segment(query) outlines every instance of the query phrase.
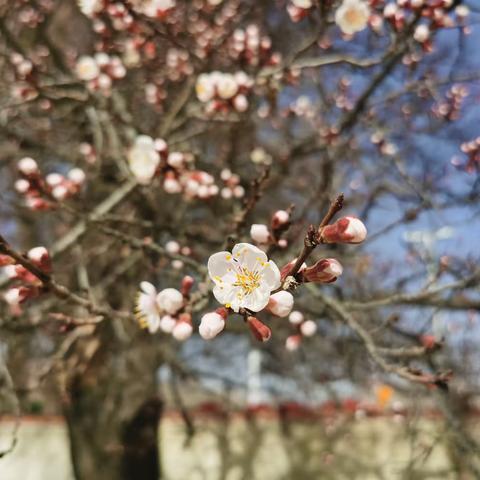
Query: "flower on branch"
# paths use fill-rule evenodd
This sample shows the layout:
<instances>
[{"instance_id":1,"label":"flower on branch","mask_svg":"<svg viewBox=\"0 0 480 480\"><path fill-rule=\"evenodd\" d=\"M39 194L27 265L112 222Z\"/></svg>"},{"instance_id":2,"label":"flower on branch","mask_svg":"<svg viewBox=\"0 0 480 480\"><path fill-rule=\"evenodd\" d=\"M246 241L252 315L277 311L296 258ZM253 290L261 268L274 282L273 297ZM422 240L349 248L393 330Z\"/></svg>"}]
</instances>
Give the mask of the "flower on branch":
<instances>
[{"instance_id":1,"label":"flower on branch","mask_svg":"<svg viewBox=\"0 0 480 480\"><path fill-rule=\"evenodd\" d=\"M337 10L335 14L335 21L344 34L351 35L365 29L368 23L370 12L369 6L363 0L344 0L340 7Z\"/></svg>"},{"instance_id":2,"label":"flower on branch","mask_svg":"<svg viewBox=\"0 0 480 480\"><path fill-rule=\"evenodd\" d=\"M156 148L154 140L150 137L146 135L137 136L133 145L128 152L128 158L130 169L139 183L148 185L155 175L160 162L160 156Z\"/></svg>"},{"instance_id":3,"label":"flower on branch","mask_svg":"<svg viewBox=\"0 0 480 480\"><path fill-rule=\"evenodd\" d=\"M362 221L355 217L343 217L331 225L328 225L322 228L320 234L322 242L327 243L346 243L357 244L363 242L367 235L367 230Z\"/></svg>"},{"instance_id":4,"label":"flower on branch","mask_svg":"<svg viewBox=\"0 0 480 480\"><path fill-rule=\"evenodd\" d=\"M285 317L289 315L293 307L294 303L294 299L292 293L282 290L270 296L269 302L266 308L274 315L281 317Z\"/></svg>"},{"instance_id":5,"label":"flower on branch","mask_svg":"<svg viewBox=\"0 0 480 480\"><path fill-rule=\"evenodd\" d=\"M208 261L208 269L209 275L215 285L213 293L218 302L233 310L237 313L241 307L254 312L258 312L264 309L268 304L271 292L280 287L281 282L279 269L273 261L269 261L266 254L261 250L253 245L246 243L241 243L234 246L232 253L224 251L213 254Z\"/></svg>"}]
</instances>

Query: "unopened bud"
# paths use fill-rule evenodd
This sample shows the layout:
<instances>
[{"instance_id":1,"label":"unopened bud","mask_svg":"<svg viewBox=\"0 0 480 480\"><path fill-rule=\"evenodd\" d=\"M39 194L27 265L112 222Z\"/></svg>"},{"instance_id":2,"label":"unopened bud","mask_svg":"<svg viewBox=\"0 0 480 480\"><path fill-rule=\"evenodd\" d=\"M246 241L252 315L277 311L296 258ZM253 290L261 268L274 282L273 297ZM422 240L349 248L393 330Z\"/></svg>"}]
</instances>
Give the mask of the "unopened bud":
<instances>
[{"instance_id":1,"label":"unopened bud","mask_svg":"<svg viewBox=\"0 0 480 480\"><path fill-rule=\"evenodd\" d=\"M298 349L301 343L302 339L301 335L292 335L288 337L287 338L285 344L286 349L289 351L294 351Z\"/></svg>"},{"instance_id":2,"label":"unopened bud","mask_svg":"<svg viewBox=\"0 0 480 480\"><path fill-rule=\"evenodd\" d=\"M256 242L260 244L267 244L270 238L270 233L267 226L263 224L253 224L251 227L250 231L250 235L252 239Z\"/></svg>"},{"instance_id":3,"label":"unopened bud","mask_svg":"<svg viewBox=\"0 0 480 480\"><path fill-rule=\"evenodd\" d=\"M13 265L15 262L15 260L9 256L0 254L0 267L4 267L6 266Z\"/></svg>"},{"instance_id":4,"label":"unopened bud","mask_svg":"<svg viewBox=\"0 0 480 480\"><path fill-rule=\"evenodd\" d=\"M182 279L181 288L181 292L184 297L188 296L195 281L193 277L187 275Z\"/></svg>"},{"instance_id":5,"label":"unopened bud","mask_svg":"<svg viewBox=\"0 0 480 480\"><path fill-rule=\"evenodd\" d=\"M317 330L317 326L315 322L311 320L307 320L300 325L300 331L302 335L306 337L310 337L314 335L315 334Z\"/></svg>"},{"instance_id":6,"label":"unopened bud","mask_svg":"<svg viewBox=\"0 0 480 480\"><path fill-rule=\"evenodd\" d=\"M303 322L304 320L304 318L303 314L299 311L292 311L289 316L289 322L292 324L297 325Z\"/></svg>"},{"instance_id":7,"label":"unopened bud","mask_svg":"<svg viewBox=\"0 0 480 480\"><path fill-rule=\"evenodd\" d=\"M343 217L335 222L334 224L323 227L320 232L321 240L326 243L348 243L355 244L363 242L367 235L367 230L362 221L355 217Z\"/></svg>"},{"instance_id":8,"label":"unopened bud","mask_svg":"<svg viewBox=\"0 0 480 480\"><path fill-rule=\"evenodd\" d=\"M255 317L249 316L247 319L248 324L252 333L258 341L264 342L268 341L271 337L271 329Z\"/></svg>"},{"instance_id":9,"label":"unopened bud","mask_svg":"<svg viewBox=\"0 0 480 480\"><path fill-rule=\"evenodd\" d=\"M17 167L20 172L24 175L29 176L34 175L39 173L39 170L37 162L33 159L29 157L25 157L18 162Z\"/></svg>"},{"instance_id":10,"label":"unopened bud","mask_svg":"<svg viewBox=\"0 0 480 480\"><path fill-rule=\"evenodd\" d=\"M279 317L285 317L289 315L293 307L294 301L293 295L285 290L280 291L270 296L269 302L267 308L271 313Z\"/></svg>"},{"instance_id":11,"label":"unopened bud","mask_svg":"<svg viewBox=\"0 0 480 480\"><path fill-rule=\"evenodd\" d=\"M288 212L284 210L279 210L274 213L274 214L271 221L272 229L276 230L277 229L282 226L286 225L290 220L290 216Z\"/></svg>"},{"instance_id":12,"label":"unopened bud","mask_svg":"<svg viewBox=\"0 0 480 480\"><path fill-rule=\"evenodd\" d=\"M335 259L329 258L331 259L323 259L319 260L316 264L303 270L301 274L301 280L304 282L329 283L333 282L342 274L343 270L342 265Z\"/></svg>"},{"instance_id":13,"label":"unopened bud","mask_svg":"<svg viewBox=\"0 0 480 480\"><path fill-rule=\"evenodd\" d=\"M200 336L206 340L210 340L216 337L225 327L225 320L221 315L216 312L209 312L202 316L200 325L199 326L199 332Z\"/></svg>"}]
</instances>

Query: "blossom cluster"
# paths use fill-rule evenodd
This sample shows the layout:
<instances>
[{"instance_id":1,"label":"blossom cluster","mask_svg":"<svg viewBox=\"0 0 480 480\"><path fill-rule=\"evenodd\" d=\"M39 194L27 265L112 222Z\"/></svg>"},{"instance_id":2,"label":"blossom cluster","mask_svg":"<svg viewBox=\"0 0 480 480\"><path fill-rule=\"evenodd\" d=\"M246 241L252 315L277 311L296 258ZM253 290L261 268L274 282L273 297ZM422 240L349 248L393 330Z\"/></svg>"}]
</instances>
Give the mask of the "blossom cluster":
<instances>
[{"instance_id":1,"label":"blossom cluster","mask_svg":"<svg viewBox=\"0 0 480 480\"><path fill-rule=\"evenodd\" d=\"M146 135L138 135L128 153L128 159L131 172L140 184L148 185L157 176L162 175L163 188L168 194L182 194L187 198L208 199L219 195L219 188L215 183L214 177L208 173L194 168L194 156L188 152L169 151L167 143L162 139L154 139Z\"/></svg>"},{"instance_id":2,"label":"blossom cluster","mask_svg":"<svg viewBox=\"0 0 480 480\"><path fill-rule=\"evenodd\" d=\"M281 55L277 53L272 52L272 41L267 35L261 35L259 27L254 24L250 24L244 29L236 29L232 35L227 46L230 57L234 60L253 66L267 66L278 65L281 60Z\"/></svg>"},{"instance_id":3,"label":"blossom cluster","mask_svg":"<svg viewBox=\"0 0 480 480\"><path fill-rule=\"evenodd\" d=\"M209 73L204 73L198 76L195 89L197 97L202 103L206 104L205 109L207 113L226 112L233 110L240 112L244 112L249 108L248 94L253 87L254 83L252 79L245 72L241 71L234 73L223 73L218 71L214 71Z\"/></svg>"},{"instance_id":4,"label":"blossom cluster","mask_svg":"<svg viewBox=\"0 0 480 480\"><path fill-rule=\"evenodd\" d=\"M135 313L137 320L142 328L148 329L149 333L155 333L161 331L166 334L171 334L177 341L185 341L191 336L193 329L190 313L186 312L184 308L188 299L190 290L193 285L193 277L185 276L182 281L182 291L172 288L167 288L158 292L154 285L145 281L140 284L140 291L137 296L135 309Z\"/></svg>"},{"instance_id":5,"label":"blossom cluster","mask_svg":"<svg viewBox=\"0 0 480 480\"><path fill-rule=\"evenodd\" d=\"M77 75L79 79L86 82L90 91L98 91L107 96L111 94L112 81L120 79L125 77L127 71L121 60L118 56L111 56L102 52L98 52L93 57L85 55L80 57L77 61L75 69Z\"/></svg>"},{"instance_id":6,"label":"blossom cluster","mask_svg":"<svg viewBox=\"0 0 480 480\"><path fill-rule=\"evenodd\" d=\"M72 197L79 193L86 177L84 171L79 168L73 168L64 176L58 173L51 173L44 176L40 170L36 161L28 156L18 161L17 168L21 177L15 183L15 190L24 197L26 206L33 210L47 210L56 208L56 202L60 202Z\"/></svg>"},{"instance_id":7,"label":"blossom cluster","mask_svg":"<svg viewBox=\"0 0 480 480\"><path fill-rule=\"evenodd\" d=\"M449 121L453 121L458 119L460 115L460 111L464 101L469 93L467 86L456 84L449 88L444 99L440 100L433 105L432 110L435 116Z\"/></svg>"},{"instance_id":8,"label":"blossom cluster","mask_svg":"<svg viewBox=\"0 0 480 480\"><path fill-rule=\"evenodd\" d=\"M20 304L24 302L28 299L40 296L42 283L37 277L23 266L17 263L16 260L7 255L0 255L0 264L1 270L4 274L14 285L9 288L4 295L4 299L9 305L13 314L19 314L21 311ZM42 246L38 246L29 250L25 256L34 265L46 273L51 272L51 260L47 249Z\"/></svg>"},{"instance_id":9,"label":"blossom cluster","mask_svg":"<svg viewBox=\"0 0 480 480\"><path fill-rule=\"evenodd\" d=\"M266 246L271 245L275 245L281 248L286 248L288 244L287 240L281 237L283 233L287 230L290 225L290 213L285 210L277 210L272 216L269 227L265 224L253 224L250 229L250 235L253 241L259 245Z\"/></svg>"},{"instance_id":10,"label":"blossom cluster","mask_svg":"<svg viewBox=\"0 0 480 480\"><path fill-rule=\"evenodd\" d=\"M480 170L480 137L467 142L462 143L461 147L461 151L467 156L467 163L462 163L458 157L453 157L451 162L454 166L462 168L467 172L472 173Z\"/></svg>"},{"instance_id":11,"label":"blossom cluster","mask_svg":"<svg viewBox=\"0 0 480 480\"><path fill-rule=\"evenodd\" d=\"M295 329L295 333L288 336L285 342L285 348L289 351L294 351L298 349L304 337L310 337L314 336L317 331L317 324L312 320L306 320L303 314L299 311L292 311L288 318L290 325Z\"/></svg>"}]
</instances>

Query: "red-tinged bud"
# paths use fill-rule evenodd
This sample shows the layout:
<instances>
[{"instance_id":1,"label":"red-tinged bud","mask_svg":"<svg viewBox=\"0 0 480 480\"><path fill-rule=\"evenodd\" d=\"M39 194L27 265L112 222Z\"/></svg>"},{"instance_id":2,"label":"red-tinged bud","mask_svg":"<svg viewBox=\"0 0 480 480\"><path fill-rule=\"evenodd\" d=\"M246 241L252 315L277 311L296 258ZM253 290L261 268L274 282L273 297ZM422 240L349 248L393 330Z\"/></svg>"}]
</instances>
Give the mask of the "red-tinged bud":
<instances>
[{"instance_id":1,"label":"red-tinged bud","mask_svg":"<svg viewBox=\"0 0 480 480\"><path fill-rule=\"evenodd\" d=\"M283 210L279 210L274 213L272 217L271 224L272 230L276 230L282 227L282 228L286 226L290 221L290 215L287 211Z\"/></svg>"},{"instance_id":2,"label":"red-tinged bud","mask_svg":"<svg viewBox=\"0 0 480 480\"><path fill-rule=\"evenodd\" d=\"M290 335L286 340L285 344L285 348L289 351L294 351L298 349L301 343L302 339L301 335Z\"/></svg>"},{"instance_id":3,"label":"red-tinged bud","mask_svg":"<svg viewBox=\"0 0 480 480\"><path fill-rule=\"evenodd\" d=\"M15 264L15 260L9 256L7 255L0 255L0 267L4 267L6 266Z\"/></svg>"},{"instance_id":4,"label":"red-tinged bud","mask_svg":"<svg viewBox=\"0 0 480 480\"><path fill-rule=\"evenodd\" d=\"M343 270L342 265L335 259L329 258L331 259L323 259L319 260L316 264L303 270L301 274L301 281L306 282L327 283L331 283L335 281L342 274Z\"/></svg>"},{"instance_id":5,"label":"red-tinged bud","mask_svg":"<svg viewBox=\"0 0 480 480\"><path fill-rule=\"evenodd\" d=\"M180 322L185 322L191 324L192 324L192 316L190 313L186 312L179 315L178 320Z\"/></svg>"},{"instance_id":6,"label":"red-tinged bud","mask_svg":"<svg viewBox=\"0 0 480 480\"><path fill-rule=\"evenodd\" d=\"M323 243L348 243L355 244L363 242L367 235L367 230L362 221L355 217L343 217L335 222L334 224L323 227L320 232L320 236Z\"/></svg>"},{"instance_id":7,"label":"red-tinged bud","mask_svg":"<svg viewBox=\"0 0 480 480\"><path fill-rule=\"evenodd\" d=\"M297 260L296 258L281 268L280 272L282 282L289 275ZM298 272L302 272L307 266L304 262Z\"/></svg>"},{"instance_id":8,"label":"red-tinged bud","mask_svg":"<svg viewBox=\"0 0 480 480\"><path fill-rule=\"evenodd\" d=\"M279 317L285 317L289 315L293 307L294 301L292 294L284 290L279 291L270 296L269 302L266 308L271 313Z\"/></svg>"},{"instance_id":9,"label":"red-tinged bud","mask_svg":"<svg viewBox=\"0 0 480 480\"><path fill-rule=\"evenodd\" d=\"M40 173L37 162L33 159L29 157L25 157L18 162L17 167L20 173L27 177L37 177Z\"/></svg>"},{"instance_id":10,"label":"red-tinged bud","mask_svg":"<svg viewBox=\"0 0 480 480\"><path fill-rule=\"evenodd\" d=\"M271 329L255 317L249 316L247 319L250 329L252 333L258 341L264 342L268 341L271 337Z\"/></svg>"},{"instance_id":11,"label":"red-tinged bud","mask_svg":"<svg viewBox=\"0 0 480 480\"><path fill-rule=\"evenodd\" d=\"M29 259L45 272L51 272L51 260L47 249L42 246L32 248L32 249L28 251L27 256Z\"/></svg>"},{"instance_id":12,"label":"red-tinged bud","mask_svg":"<svg viewBox=\"0 0 480 480\"><path fill-rule=\"evenodd\" d=\"M420 340L423 347L427 350L433 350L438 348L441 344L439 343L434 335L425 334L420 337Z\"/></svg>"},{"instance_id":13,"label":"red-tinged bud","mask_svg":"<svg viewBox=\"0 0 480 480\"><path fill-rule=\"evenodd\" d=\"M188 297L193 286L194 282L194 278L190 276L186 275L182 280L181 287L181 292L184 297Z\"/></svg>"},{"instance_id":14,"label":"red-tinged bud","mask_svg":"<svg viewBox=\"0 0 480 480\"><path fill-rule=\"evenodd\" d=\"M4 298L7 303L12 306L18 305L22 303L28 299L28 298L32 298L38 295L38 289L34 288L21 286L22 287L15 287L10 289L4 294Z\"/></svg>"},{"instance_id":15,"label":"red-tinged bud","mask_svg":"<svg viewBox=\"0 0 480 480\"><path fill-rule=\"evenodd\" d=\"M52 203L43 199L39 197L33 196L28 196L26 199L26 203L27 207L31 209L31 210L40 211L50 210L52 207Z\"/></svg>"}]
</instances>

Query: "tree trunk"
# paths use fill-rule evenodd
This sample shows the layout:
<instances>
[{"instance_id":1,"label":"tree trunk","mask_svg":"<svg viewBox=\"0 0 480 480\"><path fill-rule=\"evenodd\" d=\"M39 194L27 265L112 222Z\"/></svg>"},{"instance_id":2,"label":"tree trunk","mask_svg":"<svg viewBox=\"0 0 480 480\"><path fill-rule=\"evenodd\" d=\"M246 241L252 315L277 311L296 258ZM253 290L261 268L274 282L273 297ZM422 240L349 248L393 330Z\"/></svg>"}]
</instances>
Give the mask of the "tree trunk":
<instances>
[{"instance_id":1,"label":"tree trunk","mask_svg":"<svg viewBox=\"0 0 480 480\"><path fill-rule=\"evenodd\" d=\"M157 367L154 357L155 347L145 340L113 345L111 336L98 344L98 337L90 340L97 343L94 352L85 368L76 368L76 373L68 382L64 412L68 426L72 464L76 480L158 480L160 476L160 468L157 429L162 410L162 401L158 396L155 378ZM83 344L83 352L89 348Z\"/></svg>"}]
</instances>

